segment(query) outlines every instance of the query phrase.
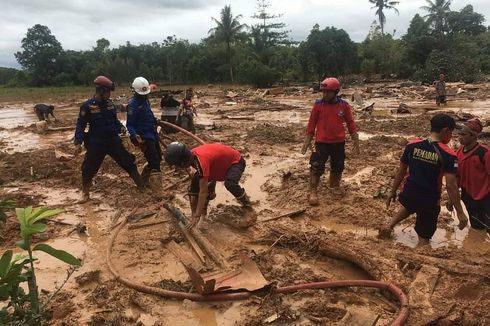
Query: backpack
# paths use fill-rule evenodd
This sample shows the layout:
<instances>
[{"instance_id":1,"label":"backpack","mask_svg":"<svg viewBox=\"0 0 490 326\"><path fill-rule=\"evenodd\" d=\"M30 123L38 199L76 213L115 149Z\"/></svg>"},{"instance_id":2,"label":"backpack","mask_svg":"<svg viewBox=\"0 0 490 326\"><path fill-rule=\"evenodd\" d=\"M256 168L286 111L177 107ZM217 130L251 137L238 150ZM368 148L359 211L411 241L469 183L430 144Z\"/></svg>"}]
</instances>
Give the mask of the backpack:
<instances>
[{"instance_id":1,"label":"backpack","mask_svg":"<svg viewBox=\"0 0 490 326\"><path fill-rule=\"evenodd\" d=\"M478 147L473 153L473 155L477 155L479 158L482 165L485 165L485 158L484 158L488 150L487 148L481 145L478 145Z\"/></svg>"}]
</instances>

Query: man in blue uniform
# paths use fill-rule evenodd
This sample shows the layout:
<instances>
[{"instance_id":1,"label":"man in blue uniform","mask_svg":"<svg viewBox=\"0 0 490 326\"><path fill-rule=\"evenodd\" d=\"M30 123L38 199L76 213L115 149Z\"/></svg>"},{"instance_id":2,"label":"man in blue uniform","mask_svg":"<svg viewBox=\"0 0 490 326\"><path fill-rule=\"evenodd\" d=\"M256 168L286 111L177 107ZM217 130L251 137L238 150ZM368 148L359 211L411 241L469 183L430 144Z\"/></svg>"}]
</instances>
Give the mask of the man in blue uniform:
<instances>
[{"instance_id":1,"label":"man in blue uniform","mask_svg":"<svg viewBox=\"0 0 490 326\"><path fill-rule=\"evenodd\" d=\"M153 181L154 177L156 181L161 180L161 174L160 165L162 158L162 153L159 143L159 139L156 127L157 121L151 109L150 103L147 96L150 92L150 86L148 81L143 77L136 77L132 84L132 88L134 95L130 100L128 104L127 121L127 126L132 143L142 150L147 161L147 163L143 169L142 173L143 183L148 184L151 173Z\"/></svg>"},{"instance_id":2,"label":"man in blue uniform","mask_svg":"<svg viewBox=\"0 0 490 326\"><path fill-rule=\"evenodd\" d=\"M122 144L119 134L127 131L118 119L114 105L110 99L111 91L114 91L115 87L113 82L105 76L99 76L93 81L96 87L94 96L81 105L75 133L75 137L76 153L82 152L82 142L87 150L82 165L82 190L83 194L82 203L90 199L89 193L93 178L98 171L106 155L110 155L114 160L121 167L128 173L140 190L144 190L144 186L135 164L135 157L126 150ZM84 132L88 123L89 127L88 132Z\"/></svg>"}]
</instances>

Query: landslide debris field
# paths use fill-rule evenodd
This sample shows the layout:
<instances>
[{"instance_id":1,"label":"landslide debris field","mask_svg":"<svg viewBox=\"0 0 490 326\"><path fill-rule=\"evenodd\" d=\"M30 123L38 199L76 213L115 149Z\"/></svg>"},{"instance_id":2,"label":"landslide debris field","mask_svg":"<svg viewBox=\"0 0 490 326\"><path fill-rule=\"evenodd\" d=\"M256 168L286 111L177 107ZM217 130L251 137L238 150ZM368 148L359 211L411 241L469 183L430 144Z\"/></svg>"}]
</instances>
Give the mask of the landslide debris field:
<instances>
[{"instance_id":1,"label":"landslide debris field","mask_svg":"<svg viewBox=\"0 0 490 326\"><path fill-rule=\"evenodd\" d=\"M247 230L230 226L239 212L237 205L221 183L217 187L217 198L211 202L208 215L198 227L232 270L241 267L240 255L250 256L271 286L284 286L316 281L353 279L384 280L399 286L410 298L409 325L490 325L490 236L467 229L459 231L450 212L442 210L436 234L429 245L418 246L412 217L396 228L393 240L377 239L377 227L388 220L396 206L387 212L384 201L404 146L411 137L426 137L430 117L436 112L450 112L459 122L474 115L490 123L490 84L448 84L450 97L446 107L436 107L432 88L404 83L362 85L343 89L342 94L353 105L361 134L361 156L351 156L352 144L347 140L347 161L340 193L328 189L328 174L323 178L319 193L322 203L313 209L307 205L309 152L306 156L299 154L306 124L314 99L322 96L307 87L299 86L262 90L213 86L196 87L197 135L207 142L221 142L239 149L247 161L244 183L258 214L258 222ZM68 101L52 98L58 120L46 133L36 134L36 117L32 110L35 102L0 102L0 197L15 199L19 207L35 205L63 208L65 212L48 222L49 231L34 241L48 243L68 251L83 260L83 266L76 271L50 305L52 325L388 325L400 309L398 301L386 291L363 288L344 288L302 291L290 294L259 293L244 301L203 303L162 298L138 292L120 283L108 269L106 253L112 235L126 218L149 212L153 215L123 227L114 244L110 262L123 278L145 285L173 291L195 292L178 252L185 252L195 261L196 257L172 216L162 205L170 203L189 215L186 175L163 164L163 198L159 199L138 192L124 172L108 157L96 177L91 202L78 205L81 156L73 156L72 138L81 98ZM40 253L37 276L42 295L49 296L66 277L68 266ZM15 247L19 228L14 215L10 214L0 244L3 250ZM145 158L125 139L126 146L137 155L139 168ZM201 268L206 271L223 271L210 260ZM172 133L172 138L196 145L189 137ZM155 115L160 116L158 97L151 99ZM296 215L264 221L299 209ZM120 103L127 101L123 94L116 93ZM482 141L487 142L489 133L484 133Z\"/></svg>"}]
</instances>

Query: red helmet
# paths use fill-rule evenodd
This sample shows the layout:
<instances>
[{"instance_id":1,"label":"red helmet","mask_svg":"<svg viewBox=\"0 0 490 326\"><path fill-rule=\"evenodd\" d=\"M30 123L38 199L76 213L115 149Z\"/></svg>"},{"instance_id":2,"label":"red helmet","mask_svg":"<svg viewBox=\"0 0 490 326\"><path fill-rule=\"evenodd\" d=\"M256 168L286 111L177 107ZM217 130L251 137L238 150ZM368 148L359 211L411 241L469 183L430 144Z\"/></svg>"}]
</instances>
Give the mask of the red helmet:
<instances>
[{"instance_id":1,"label":"red helmet","mask_svg":"<svg viewBox=\"0 0 490 326\"><path fill-rule=\"evenodd\" d=\"M335 78L329 77L322 81L320 85L320 90L326 90L339 91L341 86L339 81Z\"/></svg>"},{"instance_id":2,"label":"red helmet","mask_svg":"<svg viewBox=\"0 0 490 326\"><path fill-rule=\"evenodd\" d=\"M108 78L104 76L99 76L95 78L94 83L95 84L97 88L102 88L106 90L114 91L115 89L115 87L114 82L113 82Z\"/></svg>"}]
</instances>

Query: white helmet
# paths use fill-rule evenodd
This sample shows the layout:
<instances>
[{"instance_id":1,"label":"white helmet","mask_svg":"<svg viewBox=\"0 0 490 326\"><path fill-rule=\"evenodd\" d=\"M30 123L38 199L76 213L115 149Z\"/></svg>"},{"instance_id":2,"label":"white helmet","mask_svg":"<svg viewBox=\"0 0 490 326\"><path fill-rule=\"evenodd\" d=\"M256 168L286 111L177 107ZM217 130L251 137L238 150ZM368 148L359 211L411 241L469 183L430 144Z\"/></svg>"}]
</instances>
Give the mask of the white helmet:
<instances>
[{"instance_id":1,"label":"white helmet","mask_svg":"<svg viewBox=\"0 0 490 326\"><path fill-rule=\"evenodd\" d=\"M132 88L137 94L141 95L145 95L149 94L151 90L149 84L149 82L143 77L139 77L135 78L132 84Z\"/></svg>"}]
</instances>

